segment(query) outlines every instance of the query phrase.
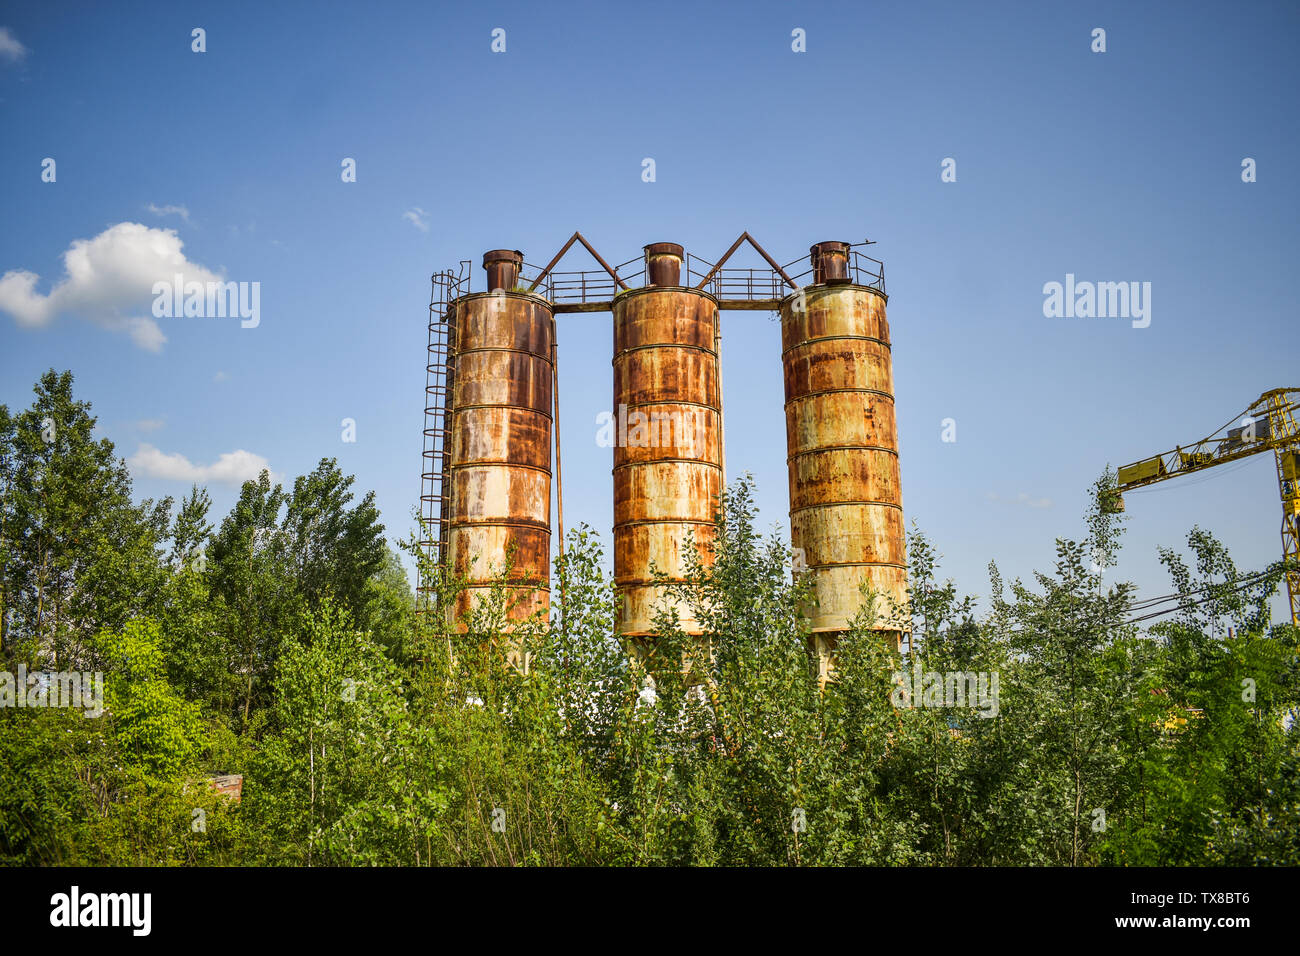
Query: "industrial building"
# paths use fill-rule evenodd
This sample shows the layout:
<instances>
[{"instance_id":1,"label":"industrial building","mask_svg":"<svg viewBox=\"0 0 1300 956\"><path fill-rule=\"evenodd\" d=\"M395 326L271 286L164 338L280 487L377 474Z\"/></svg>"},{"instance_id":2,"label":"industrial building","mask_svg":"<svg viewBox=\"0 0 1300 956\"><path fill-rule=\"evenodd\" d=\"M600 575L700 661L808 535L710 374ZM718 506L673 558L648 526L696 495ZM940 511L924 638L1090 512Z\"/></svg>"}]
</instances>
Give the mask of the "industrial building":
<instances>
[{"instance_id":1,"label":"industrial building","mask_svg":"<svg viewBox=\"0 0 1300 956\"><path fill-rule=\"evenodd\" d=\"M726 471L720 309L780 312L782 351L761 374L783 374L793 568L811 575L816 601L808 623L826 667L837 639L863 607L865 588L879 594L872 627L897 646L907 616L890 613L906 606L906 555L890 340L882 263L848 242L818 242L804 258L781 266L746 232L714 263L669 242L650 243L633 259L613 267L577 232L544 267L529 266L515 249L484 253L485 288L473 292L471 262L434 275L429 321L421 510L422 548L468 584L447 612L457 621L509 563L514 618L547 614L550 602L551 482L556 481L557 520L562 549L563 515L556 316L565 312L610 312L613 320L612 405L621 421L612 456L614 578L623 598L620 633L632 642L654 641L653 612L670 600L652 567L672 581L684 578L683 546L692 540L706 563L711 557L715 514ZM600 271L560 272L555 267L578 242L594 257ZM766 269L729 268L726 263L745 241L764 259ZM686 607L677 608L686 634L703 632ZM427 603L435 583L421 579L420 594Z\"/></svg>"}]
</instances>

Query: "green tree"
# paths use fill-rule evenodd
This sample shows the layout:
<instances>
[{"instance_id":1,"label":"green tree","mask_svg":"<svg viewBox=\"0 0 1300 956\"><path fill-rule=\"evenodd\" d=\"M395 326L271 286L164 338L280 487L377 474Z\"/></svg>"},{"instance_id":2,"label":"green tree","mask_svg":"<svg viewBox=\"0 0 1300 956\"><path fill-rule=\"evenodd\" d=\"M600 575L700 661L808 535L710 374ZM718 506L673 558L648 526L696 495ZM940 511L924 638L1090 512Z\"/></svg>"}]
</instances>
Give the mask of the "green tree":
<instances>
[{"instance_id":1,"label":"green tree","mask_svg":"<svg viewBox=\"0 0 1300 956\"><path fill-rule=\"evenodd\" d=\"M139 765L158 777L172 777L195 769L198 756L204 746L204 731L198 705L181 697L167 681L165 664L157 625L150 621L133 621L119 631L103 633L96 641L106 668L106 703L119 753L132 765Z\"/></svg>"},{"instance_id":2,"label":"green tree","mask_svg":"<svg viewBox=\"0 0 1300 956\"><path fill-rule=\"evenodd\" d=\"M367 492L360 502L352 507L354 477L342 475L334 459L322 459L311 473L296 479L292 494L287 498L283 530L284 553L291 564L299 592L311 607L317 607L323 598L329 597L362 627L369 627L369 582L383 568L386 549L373 492Z\"/></svg>"},{"instance_id":3,"label":"green tree","mask_svg":"<svg viewBox=\"0 0 1300 956\"><path fill-rule=\"evenodd\" d=\"M257 481L245 481L238 500L207 549L211 591L220 598L228 612L219 619L233 659L233 667L242 682L242 720L247 725L255 702L266 703L271 696L270 680L282 641L305 603L295 584L287 537L280 528L280 513L287 499L280 485L271 485L269 473L263 470Z\"/></svg>"},{"instance_id":4,"label":"green tree","mask_svg":"<svg viewBox=\"0 0 1300 956\"><path fill-rule=\"evenodd\" d=\"M377 642L391 659L403 664L411 664L413 626L416 607L414 595L404 567L396 553L385 545L381 564L366 583L363 619Z\"/></svg>"},{"instance_id":5,"label":"green tree","mask_svg":"<svg viewBox=\"0 0 1300 956\"><path fill-rule=\"evenodd\" d=\"M109 441L92 437L96 422L87 403L72 398L72 373L45 372L35 388L36 401L19 415L0 414L0 564L6 651L31 663L48 661L58 669L88 664L90 639L100 630L116 628L134 615L147 612L165 581L157 551L166 534L170 501L132 503L130 475Z\"/></svg>"},{"instance_id":6,"label":"green tree","mask_svg":"<svg viewBox=\"0 0 1300 956\"><path fill-rule=\"evenodd\" d=\"M429 849L447 799L436 782L443 757L427 744L431 730L412 723L399 671L366 634L355 629L346 614L326 599L315 611L304 611L295 634L287 640L277 664L274 699L270 714L271 730L252 766L247 811L267 838L262 861L277 864L320 865L429 862Z\"/></svg>"}]
</instances>

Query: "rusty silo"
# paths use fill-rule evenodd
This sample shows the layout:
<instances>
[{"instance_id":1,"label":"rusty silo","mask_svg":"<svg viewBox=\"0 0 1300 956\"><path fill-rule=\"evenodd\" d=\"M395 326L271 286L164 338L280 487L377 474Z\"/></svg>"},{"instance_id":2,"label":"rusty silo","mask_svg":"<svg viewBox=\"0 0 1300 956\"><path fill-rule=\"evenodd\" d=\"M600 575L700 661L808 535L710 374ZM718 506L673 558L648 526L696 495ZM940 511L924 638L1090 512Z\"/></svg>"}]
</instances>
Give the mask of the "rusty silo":
<instances>
[{"instance_id":1,"label":"rusty silo","mask_svg":"<svg viewBox=\"0 0 1300 956\"><path fill-rule=\"evenodd\" d=\"M889 596L904 607L906 592L906 559L890 344L884 291L854 283L849 270L849 243L825 242L812 246L812 282L780 303L792 544L813 575L818 606L811 618L812 631L825 655L862 605L860 586L866 584L879 593L876 626L898 644L901 622L887 617Z\"/></svg>"},{"instance_id":2,"label":"rusty silo","mask_svg":"<svg viewBox=\"0 0 1300 956\"><path fill-rule=\"evenodd\" d=\"M652 565L676 580L684 576L683 546L691 533L708 561L714 534L712 521L722 483L721 416L718 359L718 301L709 293L680 285L684 248L670 242L645 246L646 286L618 293L612 304L614 326L613 397L618 434L614 450L614 575L623 595L622 630L626 637L653 636L653 610L663 599L663 588L652 585ZM699 624L679 606L683 632L700 634Z\"/></svg>"},{"instance_id":3,"label":"rusty silo","mask_svg":"<svg viewBox=\"0 0 1300 956\"><path fill-rule=\"evenodd\" d=\"M478 595L484 594L513 552L511 617L518 619L549 607L551 456L554 318L551 303L541 296L515 291L523 258L518 250L494 250L483 255L489 291L459 296L452 308L451 354L454 365L450 394L449 502L447 551L451 569L470 583L450 612L460 618Z\"/></svg>"}]
</instances>

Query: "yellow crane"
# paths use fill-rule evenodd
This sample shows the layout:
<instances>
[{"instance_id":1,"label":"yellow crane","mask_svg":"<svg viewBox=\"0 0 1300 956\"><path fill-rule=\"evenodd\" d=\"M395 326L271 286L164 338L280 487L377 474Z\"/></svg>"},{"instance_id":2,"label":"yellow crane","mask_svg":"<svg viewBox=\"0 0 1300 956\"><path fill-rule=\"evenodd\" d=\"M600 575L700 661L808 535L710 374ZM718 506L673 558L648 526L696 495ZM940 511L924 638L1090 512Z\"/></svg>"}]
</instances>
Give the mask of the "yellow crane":
<instances>
[{"instance_id":1,"label":"yellow crane","mask_svg":"<svg viewBox=\"0 0 1300 956\"><path fill-rule=\"evenodd\" d=\"M1300 428L1296 425L1300 412L1300 388L1279 388L1266 392L1243 413L1205 439L1119 468L1114 496L1108 503L1109 510L1124 511L1122 493L1130 490L1272 450L1275 456L1283 513L1281 531L1284 557L1288 562L1286 579L1292 625L1300 626L1300 548Z\"/></svg>"}]
</instances>

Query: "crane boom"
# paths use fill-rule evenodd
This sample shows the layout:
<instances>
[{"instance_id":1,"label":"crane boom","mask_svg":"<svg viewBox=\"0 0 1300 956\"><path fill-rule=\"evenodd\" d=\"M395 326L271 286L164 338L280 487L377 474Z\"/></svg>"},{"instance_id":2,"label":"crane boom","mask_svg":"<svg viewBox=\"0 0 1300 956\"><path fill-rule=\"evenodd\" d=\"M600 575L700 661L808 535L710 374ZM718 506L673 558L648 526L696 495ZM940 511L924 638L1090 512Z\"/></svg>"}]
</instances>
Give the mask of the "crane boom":
<instances>
[{"instance_id":1,"label":"crane boom","mask_svg":"<svg viewBox=\"0 0 1300 956\"><path fill-rule=\"evenodd\" d=\"M1300 626L1300 462L1300 388L1279 388L1265 392L1241 414L1203 440L1120 467L1111 508L1123 510L1122 492L1246 458L1267 451L1274 451L1283 513L1281 531L1284 559L1289 559L1286 575L1292 625Z\"/></svg>"}]
</instances>

